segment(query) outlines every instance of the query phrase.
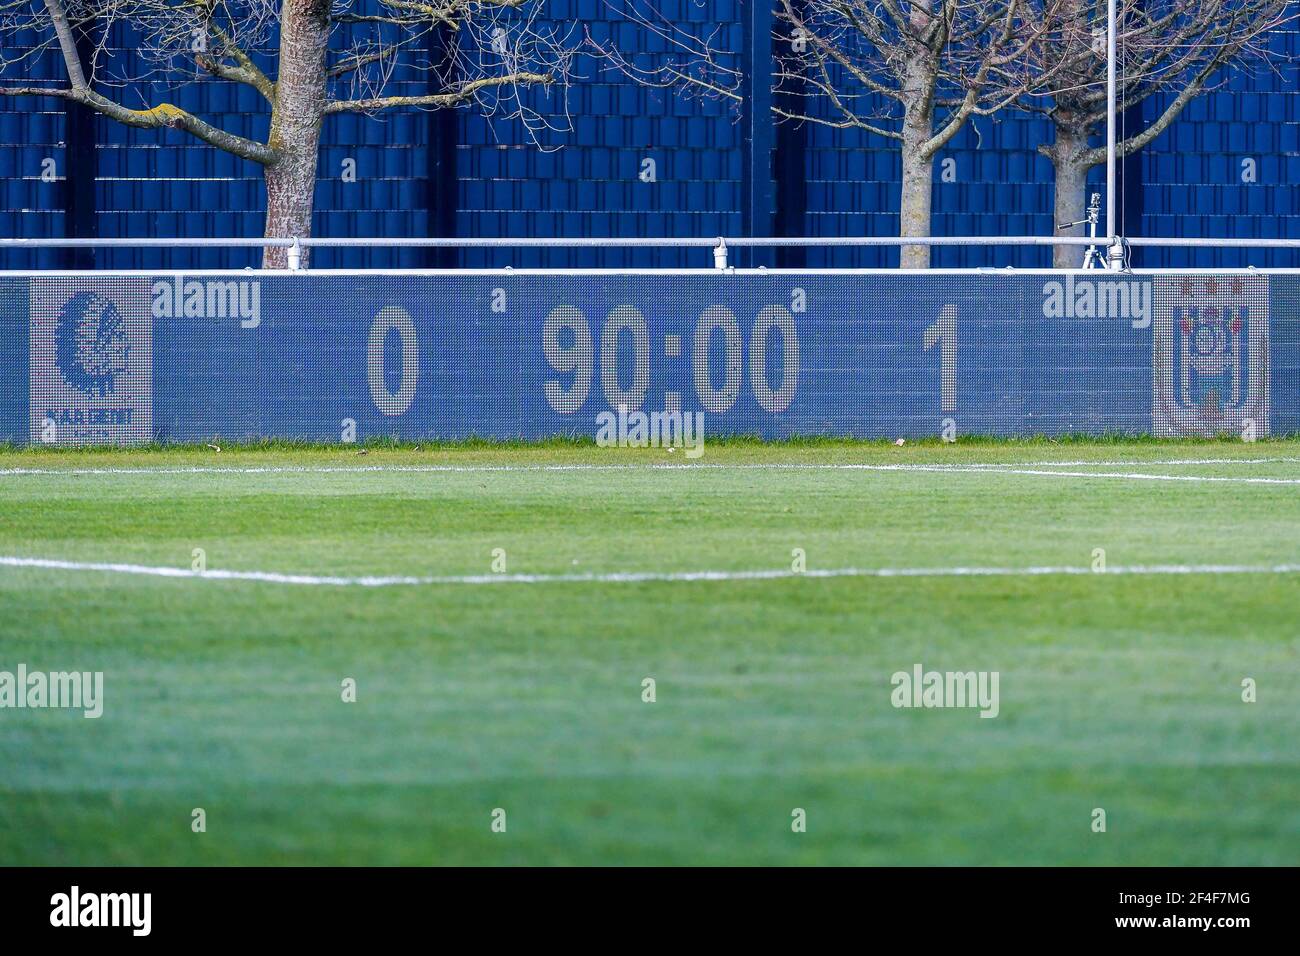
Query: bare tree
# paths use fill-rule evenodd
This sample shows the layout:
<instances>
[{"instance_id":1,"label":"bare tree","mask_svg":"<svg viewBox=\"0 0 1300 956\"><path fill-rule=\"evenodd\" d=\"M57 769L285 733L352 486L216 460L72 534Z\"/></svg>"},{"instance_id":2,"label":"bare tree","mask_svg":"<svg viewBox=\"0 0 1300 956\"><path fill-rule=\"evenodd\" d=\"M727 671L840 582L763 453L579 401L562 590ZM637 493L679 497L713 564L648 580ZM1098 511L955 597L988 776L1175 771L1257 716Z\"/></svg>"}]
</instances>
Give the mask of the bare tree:
<instances>
[{"instance_id":1,"label":"bare tree","mask_svg":"<svg viewBox=\"0 0 1300 956\"><path fill-rule=\"evenodd\" d=\"M1124 111L1160 93L1168 100L1159 114L1147 127L1126 133L1116 141L1117 160L1144 148L1169 127L1190 101L1215 85L1215 76L1226 68L1271 61L1266 34L1295 17L1293 0L1119 0L1117 20L1117 109ZM1041 48L1036 55L1049 75L1022 102L1028 108L1045 114L1054 126L1054 142L1038 147L1053 163L1055 176L1054 217L1057 224L1083 219L1089 169L1106 161L1106 145L1092 145L1106 121L1106 0L1071 0L1048 7L1037 1L1027 15L1038 19ZM1060 244L1054 248L1054 266L1075 269L1082 264L1083 248ZM1080 236L1082 226L1062 231Z\"/></svg>"},{"instance_id":2,"label":"bare tree","mask_svg":"<svg viewBox=\"0 0 1300 956\"><path fill-rule=\"evenodd\" d=\"M782 121L815 123L838 129L858 129L899 143L901 161L900 236L930 236L933 160L972 116L992 114L1027 94L1052 72L1041 63L1042 35L1051 23L1024 15L1025 0L750 0L774 3L774 113ZM649 0L624 0L620 5L644 28L655 31L667 53L650 56L627 56L609 44L596 44L618 69L647 85L675 88L740 103L742 68L735 53L724 50L717 34L667 20ZM904 246L899 260L904 267L927 268L930 256L927 246ZM1060 0L1041 0L1038 12L1051 11Z\"/></svg>"},{"instance_id":3,"label":"bare tree","mask_svg":"<svg viewBox=\"0 0 1300 956\"><path fill-rule=\"evenodd\" d=\"M526 88L567 87L571 54L559 29L538 20L543 0L147 0L0 0L0 79L12 76L47 50L58 49L66 68L66 83L24 82L0 86L0 97L56 97L76 102L131 127L179 129L217 148L263 166L267 195L265 237L310 237L321 127L326 117L348 112L371 114L398 108L436 109L475 105L489 116L518 120L537 142L565 111L541 111ZM169 103L132 107L116 101L107 93L157 79L174 86L202 78L251 87L269 106L270 124L263 141L231 132ZM116 71L117 60L102 38L119 22L141 39L138 60L146 65L128 76ZM440 31L445 55L434 60L427 55L429 34ZM282 268L286 250L267 247L263 265ZM77 41L93 28L101 39L88 45ZM37 42L20 48L18 40L33 35Z\"/></svg>"}]
</instances>

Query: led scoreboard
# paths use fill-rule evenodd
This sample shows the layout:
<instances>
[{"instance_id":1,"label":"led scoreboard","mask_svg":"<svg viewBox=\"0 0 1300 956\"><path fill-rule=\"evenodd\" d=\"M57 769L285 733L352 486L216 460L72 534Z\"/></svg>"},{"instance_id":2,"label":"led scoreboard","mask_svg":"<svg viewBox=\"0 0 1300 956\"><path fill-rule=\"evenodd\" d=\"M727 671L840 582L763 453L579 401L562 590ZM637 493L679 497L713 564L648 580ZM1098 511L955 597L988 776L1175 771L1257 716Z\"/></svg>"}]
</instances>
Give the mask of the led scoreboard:
<instances>
[{"instance_id":1,"label":"led scoreboard","mask_svg":"<svg viewBox=\"0 0 1300 956\"><path fill-rule=\"evenodd\" d=\"M827 434L872 438L1122 432L1170 435L1295 431L1298 421L1296 276L1255 273L1110 274L1012 271L951 273L724 271L676 272L503 272L375 273L15 274L0 276L0 439L21 443L82 444L284 437L336 442L386 436L415 440L595 435L598 415L618 410L702 413L706 433L778 437Z\"/></svg>"}]
</instances>

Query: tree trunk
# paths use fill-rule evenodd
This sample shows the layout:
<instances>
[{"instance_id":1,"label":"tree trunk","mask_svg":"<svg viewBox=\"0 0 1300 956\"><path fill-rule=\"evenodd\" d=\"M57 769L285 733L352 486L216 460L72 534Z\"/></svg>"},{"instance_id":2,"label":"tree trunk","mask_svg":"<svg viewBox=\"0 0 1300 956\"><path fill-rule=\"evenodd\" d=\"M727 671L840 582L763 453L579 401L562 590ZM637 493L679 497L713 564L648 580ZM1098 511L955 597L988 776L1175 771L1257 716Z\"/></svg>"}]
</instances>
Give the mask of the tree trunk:
<instances>
[{"instance_id":1,"label":"tree trunk","mask_svg":"<svg viewBox=\"0 0 1300 956\"><path fill-rule=\"evenodd\" d=\"M326 54L329 36L329 0L285 0L282 8L280 60L268 144L278 154L275 162L265 168L267 207L264 236L268 238L310 237L320 134L326 101ZM264 251L263 268L286 268L288 249L268 247ZM303 250L301 263L305 268L309 262L308 250Z\"/></svg>"},{"instance_id":2,"label":"tree trunk","mask_svg":"<svg viewBox=\"0 0 1300 956\"><path fill-rule=\"evenodd\" d=\"M264 234L265 238L305 238L310 236L313 209L315 176L317 164L316 141L313 137L311 144L303 144L301 149L284 150L275 164L266 168L264 174L267 197L267 211ZM289 250L283 247L265 247L262 267L270 269L287 267ZM308 265L310 249L302 249L299 260L304 268Z\"/></svg>"},{"instance_id":3,"label":"tree trunk","mask_svg":"<svg viewBox=\"0 0 1300 956\"><path fill-rule=\"evenodd\" d=\"M1090 167L1083 157L1088 149L1086 132L1059 122L1055 126L1055 142L1047 152L1054 166L1054 206L1055 226L1068 222L1075 222L1085 217L1087 201L1087 174ZM1053 247L1053 267L1058 268L1078 269L1083 265L1085 250L1083 246L1058 244ZM1064 236L1087 236L1085 224L1064 229L1058 228L1057 233Z\"/></svg>"},{"instance_id":4,"label":"tree trunk","mask_svg":"<svg viewBox=\"0 0 1300 956\"><path fill-rule=\"evenodd\" d=\"M910 142L905 132L903 143L901 196L900 201L900 236L929 236L931 219L933 159L922 157L915 142ZM900 248L900 266L904 268L924 269L930 266L930 247L922 245L906 245Z\"/></svg>"},{"instance_id":5,"label":"tree trunk","mask_svg":"<svg viewBox=\"0 0 1300 956\"><path fill-rule=\"evenodd\" d=\"M916 92L904 103L901 152L900 236L931 236L933 155L926 153L924 147L932 137L934 108L933 97L934 70L925 57L914 53L907 64L905 88ZM930 246L906 245L900 249L900 268L928 269L930 262Z\"/></svg>"}]
</instances>

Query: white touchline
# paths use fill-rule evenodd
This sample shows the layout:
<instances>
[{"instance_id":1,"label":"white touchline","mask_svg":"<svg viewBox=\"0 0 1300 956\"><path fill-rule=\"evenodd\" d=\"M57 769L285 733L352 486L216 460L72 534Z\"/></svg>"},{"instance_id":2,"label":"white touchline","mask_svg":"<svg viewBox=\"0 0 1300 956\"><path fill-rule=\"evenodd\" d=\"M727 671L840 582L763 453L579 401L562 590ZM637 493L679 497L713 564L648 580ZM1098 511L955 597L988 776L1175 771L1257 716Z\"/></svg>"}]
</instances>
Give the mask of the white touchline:
<instances>
[{"instance_id":1,"label":"white touchline","mask_svg":"<svg viewBox=\"0 0 1300 956\"><path fill-rule=\"evenodd\" d=\"M1174 459L1162 461L1094 461L941 464L900 463L894 464L845 463L695 463L604 464L588 463L534 465L430 465L302 466L204 466L144 468L21 468L0 469L0 477L42 476L47 477L71 477L137 475L192 475L225 474L235 475L421 473L637 472L746 471L843 471L996 474L1069 478L1102 478L1136 480L1300 485L1300 478L1181 475L1166 475L1137 472L1088 472L1048 470L1064 467L1162 467L1166 466L1289 463L1300 462L1300 457L1264 458Z\"/></svg>"},{"instance_id":2,"label":"white touchline","mask_svg":"<svg viewBox=\"0 0 1300 956\"><path fill-rule=\"evenodd\" d=\"M309 586L366 587L572 583L610 583L736 581L802 578L896 578L969 577L1175 575L1285 574L1300 573L1300 564L1250 565L1228 564L1171 564L1112 566L1100 572L1086 566L984 567L977 566L898 568L862 568L812 569L800 572L784 569L538 574L489 574L433 576L347 576L211 569L201 572L175 567L117 563L82 562L14 556L0 556L0 566L84 572L95 572L212 581L244 581Z\"/></svg>"},{"instance_id":3,"label":"white touchline","mask_svg":"<svg viewBox=\"0 0 1300 956\"><path fill-rule=\"evenodd\" d=\"M1300 457L1288 456L1289 457L1225 458L1196 458L1108 460L1089 460L1085 459L1025 462L983 463L966 463L967 467L1003 468L1008 467L1062 467L1093 466L1120 467L1239 464L1300 463Z\"/></svg>"},{"instance_id":4,"label":"white touchline","mask_svg":"<svg viewBox=\"0 0 1300 956\"><path fill-rule=\"evenodd\" d=\"M1134 472L1104 472L1058 471L1035 468L1006 467L993 469L960 469L969 473L977 473L1043 477L1119 479L1141 481L1199 482L1280 485L1300 485L1300 478L1185 475L1171 475ZM916 470L939 470L946 472L957 470L944 468L929 469L919 465Z\"/></svg>"}]
</instances>

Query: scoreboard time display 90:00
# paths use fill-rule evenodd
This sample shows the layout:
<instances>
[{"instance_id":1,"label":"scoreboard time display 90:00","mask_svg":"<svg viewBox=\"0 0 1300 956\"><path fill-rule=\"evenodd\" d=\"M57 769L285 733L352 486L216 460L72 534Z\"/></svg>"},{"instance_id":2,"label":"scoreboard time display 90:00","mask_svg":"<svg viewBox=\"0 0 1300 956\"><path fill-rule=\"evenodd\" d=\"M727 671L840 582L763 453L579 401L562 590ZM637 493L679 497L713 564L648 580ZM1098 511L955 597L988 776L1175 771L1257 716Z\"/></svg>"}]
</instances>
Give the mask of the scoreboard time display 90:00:
<instances>
[{"instance_id":1,"label":"scoreboard time display 90:00","mask_svg":"<svg viewBox=\"0 0 1300 956\"><path fill-rule=\"evenodd\" d=\"M800 345L792 311L780 305L763 308L752 322L745 350L739 318L727 305L710 305L700 313L684 350L681 334L665 333L661 343L653 342L644 314L634 306L620 305L607 312L596 341L587 315L575 306L561 305L551 310L545 319L542 335L543 354L554 375L544 382L545 398L556 414L573 414L585 405L599 371L600 386L610 407L641 408L650 384L652 349L660 343L665 361L679 360L688 353L696 396L704 412L720 415L729 412L735 404L746 379L759 408L776 414L787 409L795 398L800 369ZM768 368L769 342L775 335L780 337L779 382L773 387ZM720 368L711 367L710 358L718 353L715 342L721 345ZM630 343L631 363L619 360Z\"/></svg>"}]
</instances>

